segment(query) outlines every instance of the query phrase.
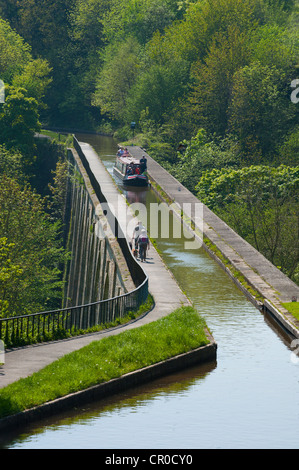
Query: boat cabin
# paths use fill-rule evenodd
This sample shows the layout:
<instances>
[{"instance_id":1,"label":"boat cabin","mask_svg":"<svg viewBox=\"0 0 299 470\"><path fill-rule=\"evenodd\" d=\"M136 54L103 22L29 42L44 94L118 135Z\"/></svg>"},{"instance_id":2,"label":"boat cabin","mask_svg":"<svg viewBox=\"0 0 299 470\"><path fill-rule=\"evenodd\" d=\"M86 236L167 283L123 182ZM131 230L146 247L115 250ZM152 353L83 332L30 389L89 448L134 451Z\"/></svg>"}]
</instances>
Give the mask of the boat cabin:
<instances>
[{"instance_id":1,"label":"boat cabin","mask_svg":"<svg viewBox=\"0 0 299 470\"><path fill-rule=\"evenodd\" d=\"M140 163L138 159L135 159L129 156L121 156L116 158L115 167L119 170L122 175L126 175L131 172L130 171L130 167L133 170L136 170L136 168L140 168ZM135 171L133 171L132 175L133 173L134 175Z\"/></svg>"},{"instance_id":2,"label":"boat cabin","mask_svg":"<svg viewBox=\"0 0 299 470\"><path fill-rule=\"evenodd\" d=\"M129 155L120 155L122 156L117 155L114 167L114 172L118 177L122 179L123 183L128 185L135 186L148 186L148 178L146 174L142 173L143 167L141 163L140 165L140 160L134 158Z\"/></svg>"}]
</instances>

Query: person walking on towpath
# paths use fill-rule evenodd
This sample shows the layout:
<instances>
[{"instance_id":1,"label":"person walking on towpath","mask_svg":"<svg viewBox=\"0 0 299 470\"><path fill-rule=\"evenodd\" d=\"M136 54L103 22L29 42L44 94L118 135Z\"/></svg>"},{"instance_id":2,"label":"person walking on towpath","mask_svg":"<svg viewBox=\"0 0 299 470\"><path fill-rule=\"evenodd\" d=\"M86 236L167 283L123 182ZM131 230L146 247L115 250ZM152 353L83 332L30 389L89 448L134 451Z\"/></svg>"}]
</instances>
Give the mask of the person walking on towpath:
<instances>
[{"instance_id":1,"label":"person walking on towpath","mask_svg":"<svg viewBox=\"0 0 299 470\"><path fill-rule=\"evenodd\" d=\"M146 260L146 253L149 248L149 241L146 230L144 229L142 229L138 238L139 255L142 262Z\"/></svg>"},{"instance_id":2,"label":"person walking on towpath","mask_svg":"<svg viewBox=\"0 0 299 470\"><path fill-rule=\"evenodd\" d=\"M133 233L132 238L134 241L134 247L137 251L138 247L138 238L141 232L142 228L144 228L141 222L142 221L138 221L138 222L135 228Z\"/></svg>"}]
</instances>

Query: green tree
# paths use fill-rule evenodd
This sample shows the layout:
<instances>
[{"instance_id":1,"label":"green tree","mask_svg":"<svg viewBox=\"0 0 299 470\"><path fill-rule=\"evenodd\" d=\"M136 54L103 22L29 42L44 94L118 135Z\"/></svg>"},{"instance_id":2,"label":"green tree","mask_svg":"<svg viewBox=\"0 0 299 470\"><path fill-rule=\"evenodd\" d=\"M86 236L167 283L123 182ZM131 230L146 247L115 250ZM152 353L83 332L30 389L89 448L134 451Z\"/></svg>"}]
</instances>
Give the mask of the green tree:
<instances>
[{"instance_id":1,"label":"green tree","mask_svg":"<svg viewBox=\"0 0 299 470\"><path fill-rule=\"evenodd\" d=\"M10 27L9 23L0 18L0 76L3 81L10 83L14 76L22 72L24 66L32 59L31 54L31 49L29 45L25 43L23 39Z\"/></svg>"},{"instance_id":2,"label":"green tree","mask_svg":"<svg viewBox=\"0 0 299 470\"><path fill-rule=\"evenodd\" d=\"M299 165L299 126L295 126L286 136L286 137L279 149L279 160L286 165L290 166L294 166Z\"/></svg>"},{"instance_id":3,"label":"green tree","mask_svg":"<svg viewBox=\"0 0 299 470\"><path fill-rule=\"evenodd\" d=\"M293 9L295 5L296 1L297 0L268 0L269 5L273 5L271 6L282 8L280 9L288 11Z\"/></svg>"},{"instance_id":4,"label":"green tree","mask_svg":"<svg viewBox=\"0 0 299 470\"><path fill-rule=\"evenodd\" d=\"M129 116L129 120L138 120L142 111L148 108L150 119L153 119L156 123L161 124L164 122L164 115L169 111L180 96L182 92L182 82L184 82L186 71L182 62L173 61L165 66L158 64L151 66L149 70L145 70L139 74L135 84L130 90L127 101L127 113Z\"/></svg>"},{"instance_id":5,"label":"green tree","mask_svg":"<svg viewBox=\"0 0 299 470\"><path fill-rule=\"evenodd\" d=\"M254 62L259 61L264 66L274 66L285 73L291 72L291 77L297 63L299 52L299 36L298 31L290 31L289 26L270 23L266 23L252 31L250 38L251 52L251 61Z\"/></svg>"},{"instance_id":6,"label":"green tree","mask_svg":"<svg viewBox=\"0 0 299 470\"><path fill-rule=\"evenodd\" d=\"M73 0L61 0L58 2L55 0L0 0L0 16L9 22L12 28L16 30L21 37L32 47L35 57L41 56L48 59L53 64L52 59L59 56L66 44L68 36L68 13L69 9L73 3Z\"/></svg>"},{"instance_id":7,"label":"green tree","mask_svg":"<svg viewBox=\"0 0 299 470\"><path fill-rule=\"evenodd\" d=\"M5 94L6 96L5 103L0 106L0 144L4 144L9 149L15 149L20 151L29 163L34 147L34 133L40 130L40 127L38 109L38 102L33 98L28 96L27 90L20 88L15 88L7 85Z\"/></svg>"},{"instance_id":8,"label":"green tree","mask_svg":"<svg viewBox=\"0 0 299 470\"><path fill-rule=\"evenodd\" d=\"M0 318L9 316L10 310L10 305L9 296L13 296L23 273L21 266L13 264L10 258L10 253L14 247L14 244L7 243L7 238L2 237L4 238L0 238Z\"/></svg>"},{"instance_id":9,"label":"green tree","mask_svg":"<svg viewBox=\"0 0 299 470\"><path fill-rule=\"evenodd\" d=\"M282 71L273 66L262 65L259 61L236 71L234 78L234 83L232 91L232 96L229 122L230 130L237 138L239 142L241 152L246 160L257 163L261 162L263 157L273 154L287 132L292 125L295 111L290 100L288 99L286 78Z\"/></svg>"},{"instance_id":10,"label":"green tree","mask_svg":"<svg viewBox=\"0 0 299 470\"><path fill-rule=\"evenodd\" d=\"M5 315L17 315L60 307L61 291L60 266L64 258L64 252L60 245L59 238L59 225L51 222L44 209L44 201L27 186L23 188L14 180L2 174L0 178L1 191L0 196L0 230L2 242L2 258L0 267L2 274L0 287L1 301L5 308ZM18 275L15 278L13 272Z\"/></svg>"},{"instance_id":11,"label":"green tree","mask_svg":"<svg viewBox=\"0 0 299 470\"><path fill-rule=\"evenodd\" d=\"M49 109L43 112L43 119L46 120L58 121L62 113L60 107L63 102L67 100L69 94L72 90L70 84L72 77L72 72L76 67L76 60L80 60L80 56L81 50L77 56L77 49L74 44L69 35L70 27L70 9L75 0L61 0L58 2L55 0L0 0L0 14L23 39L30 47L32 58L47 60L52 71L52 76L53 80L47 90L45 101L48 105ZM77 96L77 102L74 100L78 110L79 106L79 100ZM69 115L74 114L74 107L71 108ZM82 56L86 56L83 52Z\"/></svg>"},{"instance_id":12,"label":"green tree","mask_svg":"<svg viewBox=\"0 0 299 470\"><path fill-rule=\"evenodd\" d=\"M14 151L8 151L4 146L0 145L0 174L4 174L9 177L13 178L22 184L26 182L27 178L24 171L24 162L23 157L20 152Z\"/></svg>"},{"instance_id":13,"label":"green tree","mask_svg":"<svg viewBox=\"0 0 299 470\"><path fill-rule=\"evenodd\" d=\"M254 29L265 20L261 8L261 2L257 0L200 0L189 4L183 21L179 24L174 23L170 33L184 57L194 63L198 61L204 61L209 52L212 43L214 42L217 35L221 38L227 36L228 30L233 28L240 31L243 34Z\"/></svg>"},{"instance_id":14,"label":"green tree","mask_svg":"<svg viewBox=\"0 0 299 470\"><path fill-rule=\"evenodd\" d=\"M214 211L244 238L250 243L275 265L280 267L287 275L297 281L296 272L298 272L299 256L298 232L299 228L299 167L287 167L283 165L276 168L267 166L253 166L235 170L225 169L208 171L203 174L197 186L198 196L204 203Z\"/></svg>"},{"instance_id":15,"label":"green tree","mask_svg":"<svg viewBox=\"0 0 299 470\"><path fill-rule=\"evenodd\" d=\"M52 82L52 77L50 77L50 71L49 65L47 61L42 59L30 60L24 67L22 71L18 74L14 76L11 83L14 88L21 88L26 89L27 95L37 100L39 107L43 108L45 107L44 100L49 86Z\"/></svg>"},{"instance_id":16,"label":"green tree","mask_svg":"<svg viewBox=\"0 0 299 470\"><path fill-rule=\"evenodd\" d=\"M97 84L95 93L93 99L93 104L99 107L102 114L105 114L114 119L120 121L123 119L127 104L126 103L127 97L129 92L136 80L139 71L140 61L138 57L139 47L139 43L133 38L129 38L117 46L117 51L115 45L106 51L106 58L105 63L97 79Z\"/></svg>"},{"instance_id":17,"label":"green tree","mask_svg":"<svg viewBox=\"0 0 299 470\"><path fill-rule=\"evenodd\" d=\"M48 87L51 82L49 63L43 59L33 60L31 48L28 44L24 42L23 38L13 30L8 23L0 18L0 78L7 84L12 85L16 88L25 88L28 96L34 98L39 102L39 106L42 106L42 101L44 98Z\"/></svg>"},{"instance_id":18,"label":"green tree","mask_svg":"<svg viewBox=\"0 0 299 470\"><path fill-rule=\"evenodd\" d=\"M116 40L118 41L127 36L132 36L136 38L140 44L145 45L157 31L162 33L167 27L171 25L174 20L182 17L180 10L178 7L176 0L111 0L110 7L105 14L103 19L104 33L110 43Z\"/></svg>"},{"instance_id":19,"label":"green tree","mask_svg":"<svg viewBox=\"0 0 299 470\"><path fill-rule=\"evenodd\" d=\"M239 162L235 150L235 142L228 139L216 142L208 139L206 131L204 129L200 129L194 137L192 137L190 141L182 141L183 149L186 149L181 152L178 152L178 158L175 167L173 171L175 176L192 192L196 192L195 188L202 174L215 168L217 169L226 168L238 168Z\"/></svg>"},{"instance_id":20,"label":"green tree","mask_svg":"<svg viewBox=\"0 0 299 470\"><path fill-rule=\"evenodd\" d=\"M227 33L217 33L203 65L200 60L193 66L192 75L195 81L190 99L193 106L194 118L198 125L202 126L210 133L215 133L220 136L224 136L227 130L228 120L228 109L230 102L234 74L249 61L250 51L248 41L248 33L243 32L238 28L234 26L228 28Z\"/></svg>"}]
</instances>

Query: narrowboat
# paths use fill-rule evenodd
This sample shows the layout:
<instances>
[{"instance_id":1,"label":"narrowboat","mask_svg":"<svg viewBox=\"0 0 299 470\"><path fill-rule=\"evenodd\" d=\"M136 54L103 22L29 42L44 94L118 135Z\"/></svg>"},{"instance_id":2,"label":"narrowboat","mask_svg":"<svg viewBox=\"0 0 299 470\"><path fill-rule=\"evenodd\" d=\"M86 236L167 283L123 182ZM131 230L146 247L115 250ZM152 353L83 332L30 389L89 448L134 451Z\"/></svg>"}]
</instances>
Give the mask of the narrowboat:
<instances>
[{"instance_id":1,"label":"narrowboat","mask_svg":"<svg viewBox=\"0 0 299 470\"><path fill-rule=\"evenodd\" d=\"M143 187L148 186L148 177L144 173L142 165L139 160L134 158L129 155L117 155L116 158L115 164L113 168L114 173L117 177L121 179L123 184L127 186Z\"/></svg>"}]
</instances>

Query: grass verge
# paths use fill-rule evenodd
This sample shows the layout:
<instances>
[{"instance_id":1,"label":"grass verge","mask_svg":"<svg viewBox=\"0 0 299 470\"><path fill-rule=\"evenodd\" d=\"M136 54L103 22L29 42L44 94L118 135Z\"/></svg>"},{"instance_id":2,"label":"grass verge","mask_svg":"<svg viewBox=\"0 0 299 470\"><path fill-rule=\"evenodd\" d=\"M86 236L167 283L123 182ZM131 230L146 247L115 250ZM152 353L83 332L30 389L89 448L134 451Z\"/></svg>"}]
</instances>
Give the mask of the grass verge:
<instances>
[{"instance_id":1,"label":"grass verge","mask_svg":"<svg viewBox=\"0 0 299 470\"><path fill-rule=\"evenodd\" d=\"M72 147L72 141L73 139L71 134L67 134L58 132L51 131L43 129L39 132L43 135L45 135L47 136L56 142L60 144L64 145L68 147Z\"/></svg>"},{"instance_id":2,"label":"grass verge","mask_svg":"<svg viewBox=\"0 0 299 470\"><path fill-rule=\"evenodd\" d=\"M299 302L287 302L289 303L284 303L282 304L284 308L286 308L298 321L299 319Z\"/></svg>"},{"instance_id":3,"label":"grass verge","mask_svg":"<svg viewBox=\"0 0 299 470\"><path fill-rule=\"evenodd\" d=\"M0 390L0 418L11 415L61 397L113 379L128 373L192 350L210 343L205 333L206 324L204 320L193 307L188 306L179 308L166 317L135 329L125 331L115 336L111 336L95 341L79 350L65 356L27 378L18 380Z\"/></svg>"}]
</instances>

